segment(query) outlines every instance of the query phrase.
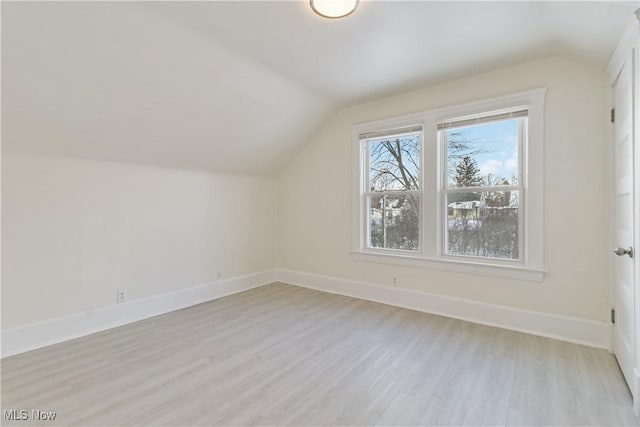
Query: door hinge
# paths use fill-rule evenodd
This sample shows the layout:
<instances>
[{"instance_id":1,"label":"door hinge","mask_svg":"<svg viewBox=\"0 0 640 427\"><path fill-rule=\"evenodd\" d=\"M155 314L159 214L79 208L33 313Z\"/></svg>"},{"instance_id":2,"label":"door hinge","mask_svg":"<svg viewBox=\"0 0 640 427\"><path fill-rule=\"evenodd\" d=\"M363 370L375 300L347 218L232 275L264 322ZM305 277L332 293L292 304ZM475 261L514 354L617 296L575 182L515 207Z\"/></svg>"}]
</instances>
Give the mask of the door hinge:
<instances>
[{"instance_id":1,"label":"door hinge","mask_svg":"<svg viewBox=\"0 0 640 427\"><path fill-rule=\"evenodd\" d=\"M615 108L613 109L611 109L610 114L611 119L611 123L615 123Z\"/></svg>"},{"instance_id":2,"label":"door hinge","mask_svg":"<svg viewBox=\"0 0 640 427\"><path fill-rule=\"evenodd\" d=\"M615 325L615 309L612 308L611 311L611 323L614 323Z\"/></svg>"}]
</instances>

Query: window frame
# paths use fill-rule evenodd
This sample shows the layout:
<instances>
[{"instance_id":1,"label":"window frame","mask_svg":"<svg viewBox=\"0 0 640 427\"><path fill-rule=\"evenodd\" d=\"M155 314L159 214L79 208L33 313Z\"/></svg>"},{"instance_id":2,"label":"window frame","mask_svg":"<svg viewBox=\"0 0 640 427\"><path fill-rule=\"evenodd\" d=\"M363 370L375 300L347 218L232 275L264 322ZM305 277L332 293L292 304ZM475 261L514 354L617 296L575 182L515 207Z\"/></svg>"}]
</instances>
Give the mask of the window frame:
<instances>
[{"instance_id":1,"label":"window frame","mask_svg":"<svg viewBox=\"0 0 640 427\"><path fill-rule=\"evenodd\" d=\"M358 261L425 268L538 282L544 279L543 228L543 182L544 106L547 89L543 87L502 96L424 111L403 116L352 125L353 173L353 216L352 259ZM521 192L519 196L519 237L522 241L519 261L459 255L449 255L445 254L444 224L446 204L444 200L443 184L447 166L443 159L446 153L439 139L438 124L455 118L485 114L494 111L514 109L525 106L528 110L526 138L519 138L519 156L518 161ZM368 232L364 186L369 173L363 173L363 160L369 161L363 149L360 135L371 132L381 132L421 124L423 129L421 152L421 181L420 252L389 249L367 248L365 240Z\"/></svg>"},{"instance_id":2,"label":"window frame","mask_svg":"<svg viewBox=\"0 0 640 427\"><path fill-rule=\"evenodd\" d=\"M419 135L420 140L419 177L418 190L403 190L371 191L370 186L371 179L370 174L370 142L382 139L382 137L372 137L363 139L358 136L361 151L363 156L361 162L362 185L361 192L363 208L361 211L362 218L360 219L364 227L362 239L362 246L364 250L382 254L387 253L413 255L422 255L423 241L423 222L422 220L424 205L422 190L424 185L423 169L424 129L420 124L422 130L416 131L392 134L388 136L393 137L403 135ZM417 250L396 249L386 248L376 248L371 246L371 226L369 218L371 209L370 198L374 193L383 195L394 194L418 194L420 200L418 216L419 220L418 229L418 246Z\"/></svg>"},{"instance_id":3,"label":"window frame","mask_svg":"<svg viewBox=\"0 0 640 427\"><path fill-rule=\"evenodd\" d=\"M490 264L501 265L524 265L525 253L524 219L526 210L526 191L523 183L526 172L526 162L522 162L525 155L523 149L526 145L528 130L528 106L515 106L505 111L511 111L527 109L527 117L517 117L518 122L518 185L498 186L454 187L449 186L448 171L448 140L442 138L446 133L446 129L438 130L438 144L440 148L441 156L439 160L442 166L438 181L440 214L441 220L438 225L440 238L438 254L444 259L478 262L485 260ZM448 232L447 221L448 213L447 194L461 192L489 192L492 191L518 191L518 259L503 259L503 258L453 254L448 253ZM487 111L476 116L485 117L493 115L495 111ZM514 120L509 118L495 121ZM448 119L457 119L457 117L452 117Z\"/></svg>"}]
</instances>

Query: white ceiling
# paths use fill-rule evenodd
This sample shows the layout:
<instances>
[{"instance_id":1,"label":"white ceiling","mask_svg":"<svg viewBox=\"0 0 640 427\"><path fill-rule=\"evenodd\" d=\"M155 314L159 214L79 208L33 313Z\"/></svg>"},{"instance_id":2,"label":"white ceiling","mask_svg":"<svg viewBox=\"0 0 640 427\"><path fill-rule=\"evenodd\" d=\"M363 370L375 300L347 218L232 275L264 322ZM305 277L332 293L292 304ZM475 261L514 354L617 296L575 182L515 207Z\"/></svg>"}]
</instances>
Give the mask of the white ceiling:
<instances>
[{"instance_id":1,"label":"white ceiling","mask_svg":"<svg viewBox=\"0 0 640 427\"><path fill-rule=\"evenodd\" d=\"M328 20L312 15L306 0L275 2L140 2L2 3L2 143L6 149L145 163L184 168L256 174L274 173L300 149L334 111L345 105L548 55L565 55L603 67L633 14L634 2L386 2L362 0L356 13L343 20Z\"/></svg>"}]
</instances>

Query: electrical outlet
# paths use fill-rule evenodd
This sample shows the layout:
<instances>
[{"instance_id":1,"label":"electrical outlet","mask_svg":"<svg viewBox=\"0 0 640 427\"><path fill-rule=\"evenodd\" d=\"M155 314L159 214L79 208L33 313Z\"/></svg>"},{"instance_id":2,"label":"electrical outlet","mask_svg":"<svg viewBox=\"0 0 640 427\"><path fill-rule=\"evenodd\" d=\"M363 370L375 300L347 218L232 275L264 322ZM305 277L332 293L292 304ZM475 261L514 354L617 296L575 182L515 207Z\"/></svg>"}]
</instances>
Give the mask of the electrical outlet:
<instances>
[{"instance_id":1,"label":"electrical outlet","mask_svg":"<svg viewBox=\"0 0 640 427\"><path fill-rule=\"evenodd\" d=\"M393 286L397 286L396 287L398 286L398 281L396 277L394 277L393 280Z\"/></svg>"},{"instance_id":2,"label":"electrical outlet","mask_svg":"<svg viewBox=\"0 0 640 427\"><path fill-rule=\"evenodd\" d=\"M117 300L116 298L117 303L121 303L126 301L127 297L127 294L125 289L118 289L117 292Z\"/></svg>"}]
</instances>

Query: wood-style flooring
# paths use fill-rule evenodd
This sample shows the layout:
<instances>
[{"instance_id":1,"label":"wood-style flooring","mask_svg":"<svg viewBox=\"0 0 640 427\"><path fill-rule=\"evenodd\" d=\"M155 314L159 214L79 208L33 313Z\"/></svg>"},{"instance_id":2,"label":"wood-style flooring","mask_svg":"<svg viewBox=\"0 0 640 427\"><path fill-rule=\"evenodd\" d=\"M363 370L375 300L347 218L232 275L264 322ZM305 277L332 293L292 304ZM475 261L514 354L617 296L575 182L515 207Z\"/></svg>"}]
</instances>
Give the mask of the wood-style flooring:
<instances>
[{"instance_id":1,"label":"wood-style flooring","mask_svg":"<svg viewBox=\"0 0 640 427\"><path fill-rule=\"evenodd\" d=\"M383 425L493 425L639 425L631 410L631 397L613 357L607 351L282 284L273 284L64 343L4 359L1 363L2 409L36 410L57 412L54 422L3 421L3 425L125 426L256 425L339 425L348 426Z\"/></svg>"}]
</instances>

